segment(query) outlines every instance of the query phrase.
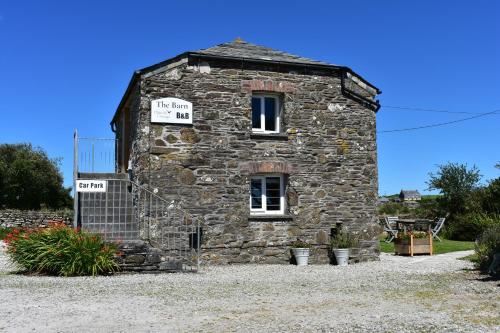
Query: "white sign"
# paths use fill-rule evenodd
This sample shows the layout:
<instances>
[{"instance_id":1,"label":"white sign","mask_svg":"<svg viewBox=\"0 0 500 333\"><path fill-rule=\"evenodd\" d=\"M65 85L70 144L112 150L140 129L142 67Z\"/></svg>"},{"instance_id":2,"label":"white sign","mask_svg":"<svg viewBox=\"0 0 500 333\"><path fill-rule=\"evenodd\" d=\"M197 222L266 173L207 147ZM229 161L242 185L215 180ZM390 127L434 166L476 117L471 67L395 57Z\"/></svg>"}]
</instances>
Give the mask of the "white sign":
<instances>
[{"instance_id":1,"label":"white sign","mask_svg":"<svg viewBox=\"0 0 500 333\"><path fill-rule=\"evenodd\" d=\"M151 103L151 123L163 123L186 124L192 124L193 111L192 110L192 103L181 99L175 98L164 98L160 99L154 100Z\"/></svg>"},{"instance_id":2,"label":"white sign","mask_svg":"<svg viewBox=\"0 0 500 333\"><path fill-rule=\"evenodd\" d=\"M103 180L77 180L76 183L76 187L78 192L106 192L107 188L107 181Z\"/></svg>"}]
</instances>

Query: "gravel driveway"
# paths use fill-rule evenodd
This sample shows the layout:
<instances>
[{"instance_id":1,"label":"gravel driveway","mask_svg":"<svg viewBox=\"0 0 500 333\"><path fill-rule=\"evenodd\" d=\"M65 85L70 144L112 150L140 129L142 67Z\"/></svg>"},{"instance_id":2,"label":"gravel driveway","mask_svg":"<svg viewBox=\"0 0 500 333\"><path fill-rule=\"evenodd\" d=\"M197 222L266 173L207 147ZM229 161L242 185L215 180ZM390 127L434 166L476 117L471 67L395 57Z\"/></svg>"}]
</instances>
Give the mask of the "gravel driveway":
<instances>
[{"instance_id":1,"label":"gravel driveway","mask_svg":"<svg viewBox=\"0 0 500 333\"><path fill-rule=\"evenodd\" d=\"M500 328L500 297L498 281L483 281L478 274L467 269L472 268L469 262L457 259L472 252L456 252L450 254L409 258L382 254L381 261L342 267L324 265L301 267L286 265L246 265L215 267L204 267L199 274L122 275L92 278L66 278L14 275L5 257L0 253L0 331L17 332L194 332L280 332L284 331L311 332L498 332Z\"/></svg>"}]
</instances>

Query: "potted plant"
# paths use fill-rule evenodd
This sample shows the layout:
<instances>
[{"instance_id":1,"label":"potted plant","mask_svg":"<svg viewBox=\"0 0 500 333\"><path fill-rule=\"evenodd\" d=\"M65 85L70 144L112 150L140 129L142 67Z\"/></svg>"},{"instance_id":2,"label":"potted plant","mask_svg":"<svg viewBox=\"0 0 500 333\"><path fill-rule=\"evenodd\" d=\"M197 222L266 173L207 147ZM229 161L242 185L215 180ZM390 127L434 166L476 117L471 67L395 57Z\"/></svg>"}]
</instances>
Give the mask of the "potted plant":
<instances>
[{"instance_id":1,"label":"potted plant","mask_svg":"<svg viewBox=\"0 0 500 333\"><path fill-rule=\"evenodd\" d=\"M348 264L349 256L350 252L350 248L355 247L357 243L357 239L352 236L345 231L341 230L341 231L331 238L331 242L330 244L335 256L338 266L347 266Z\"/></svg>"},{"instance_id":2,"label":"potted plant","mask_svg":"<svg viewBox=\"0 0 500 333\"><path fill-rule=\"evenodd\" d=\"M308 265L308 260L310 252L311 245L305 241L303 241L299 239L297 239L297 240L291 243L292 251L296 261L297 266L304 266Z\"/></svg>"}]
</instances>

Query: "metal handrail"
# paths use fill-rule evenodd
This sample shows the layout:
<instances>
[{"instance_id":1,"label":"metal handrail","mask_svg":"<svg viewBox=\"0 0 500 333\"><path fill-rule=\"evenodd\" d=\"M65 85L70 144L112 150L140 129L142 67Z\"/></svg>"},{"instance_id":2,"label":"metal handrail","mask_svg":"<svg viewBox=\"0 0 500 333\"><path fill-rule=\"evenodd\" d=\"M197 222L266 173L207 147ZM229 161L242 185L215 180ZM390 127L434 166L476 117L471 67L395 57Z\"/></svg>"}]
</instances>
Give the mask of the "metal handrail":
<instances>
[{"instance_id":1,"label":"metal handrail","mask_svg":"<svg viewBox=\"0 0 500 333\"><path fill-rule=\"evenodd\" d=\"M174 203L175 201L176 200L169 201L166 199L160 196L147 188L146 187L135 182L130 180L126 180L138 188L148 193L158 199L159 199L165 203L169 204L170 205ZM191 215L181 207L177 206L176 208L180 210L184 213L188 215Z\"/></svg>"},{"instance_id":2,"label":"metal handrail","mask_svg":"<svg viewBox=\"0 0 500 333\"><path fill-rule=\"evenodd\" d=\"M171 206L186 216L192 221L193 221L192 215L185 210L180 206L180 200L178 205L175 205L175 200L170 201L158 195L149 189L137 183L130 180L125 180L137 187L137 189L145 192L150 195L150 202L151 200L151 196L167 205L167 211ZM200 240L201 237L199 220L197 218L196 223L196 235L197 233L196 242L196 261L197 271L199 271L201 251ZM151 227L149 224L148 229L148 240L151 241L151 238L149 232Z\"/></svg>"}]
</instances>

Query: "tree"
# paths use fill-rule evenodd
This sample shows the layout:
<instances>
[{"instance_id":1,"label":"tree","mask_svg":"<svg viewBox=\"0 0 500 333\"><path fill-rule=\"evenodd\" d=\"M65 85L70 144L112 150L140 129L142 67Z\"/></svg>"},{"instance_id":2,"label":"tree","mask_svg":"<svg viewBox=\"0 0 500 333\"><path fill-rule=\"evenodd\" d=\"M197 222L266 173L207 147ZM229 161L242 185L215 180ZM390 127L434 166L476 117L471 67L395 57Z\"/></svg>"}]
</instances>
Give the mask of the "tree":
<instances>
[{"instance_id":1,"label":"tree","mask_svg":"<svg viewBox=\"0 0 500 333\"><path fill-rule=\"evenodd\" d=\"M490 213L495 213L500 215L500 177L489 182L488 186L484 188L483 192L482 203L482 207L485 212Z\"/></svg>"},{"instance_id":2,"label":"tree","mask_svg":"<svg viewBox=\"0 0 500 333\"><path fill-rule=\"evenodd\" d=\"M45 151L40 148L34 148L29 144L0 144L0 207L24 209L31 209L50 208L54 209L72 207L72 199L70 195L71 188L64 188L62 175L59 169L59 160L49 158Z\"/></svg>"},{"instance_id":3,"label":"tree","mask_svg":"<svg viewBox=\"0 0 500 333\"><path fill-rule=\"evenodd\" d=\"M481 176L478 169L474 165L470 170L466 164L449 163L444 165L438 165L438 169L437 174L429 173L430 180L427 183L429 190L439 190L442 195L440 202L443 208L447 210L450 214L455 214L465 212L467 205L467 201L474 190L478 187Z\"/></svg>"}]
</instances>

